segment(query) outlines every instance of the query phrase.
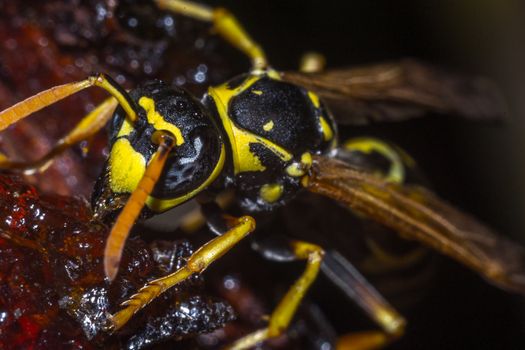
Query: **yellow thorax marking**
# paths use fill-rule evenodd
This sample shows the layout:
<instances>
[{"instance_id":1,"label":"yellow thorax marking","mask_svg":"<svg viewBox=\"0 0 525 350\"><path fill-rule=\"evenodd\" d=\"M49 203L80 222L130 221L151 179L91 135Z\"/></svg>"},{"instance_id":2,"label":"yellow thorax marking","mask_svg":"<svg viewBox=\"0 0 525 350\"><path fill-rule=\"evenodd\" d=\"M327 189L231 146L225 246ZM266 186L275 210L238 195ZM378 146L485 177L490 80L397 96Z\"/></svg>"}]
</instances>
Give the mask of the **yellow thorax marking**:
<instances>
[{"instance_id":1,"label":"yellow thorax marking","mask_svg":"<svg viewBox=\"0 0 525 350\"><path fill-rule=\"evenodd\" d=\"M308 91L308 96L315 107L315 108L319 108L320 106L320 101L318 95L317 95L311 91Z\"/></svg>"},{"instance_id":2,"label":"yellow thorax marking","mask_svg":"<svg viewBox=\"0 0 525 350\"><path fill-rule=\"evenodd\" d=\"M273 203L280 199L282 195L283 191L283 186L280 184L275 183L271 184L266 184L261 187L259 193L261 198L268 203Z\"/></svg>"},{"instance_id":3,"label":"yellow thorax marking","mask_svg":"<svg viewBox=\"0 0 525 350\"><path fill-rule=\"evenodd\" d=\"M333 131L326 119L322 116L320 118L320 124L323 135L324 142L325 141L330 141L333 137Z\"/></svg>"},{"instance_id":4,"label":"yellow thorax marking","mask_svg":"<svg viewBox=\"0 0 525 350\"><path fill-rule=\"evenodd\" d=\"M176 140L176 145L179 146L185 142L185 141L179 128L174 124L167 122L160 113L157 112L155 108L155 103L153 99L148 97L143 96L139 100L138 104L146 111L148 123L153 125L156 130L165 130L171 132L175 136Z\"/></svg>"},{"instance_id":5,"label":"yellow thorax marking","mask_svg":"<svg viewBox=\"0 0 525 350\"><path fill-rule=\"evenodd\" d=\"M405 179L405 168L401 156L396 150L386 143L380 140L373 138L356 138L348 140L344 145L344 148L348 150L357 150L369 154L374 151L378 152L391 162L391 166L386 176L382 174L380 175L387 181L395 183L403 183Z\"/></svg>"},{"instance_id":6,"label":"yellow thorax marking","mask_svg":"<svg viewBox=\"0 0 525 350\"><path fill-rule=\"evenodd\" d=\"M111 190L116 193L130 193L134 191L145 172L146 165L146 161L143 155L134 150L128 139L120 138L113 144L109 158L109 162L110 166L109 179Z\"/></svg>"},{"instance_id":7,"label":"yellow thorax marking","mask_svg":"<svg viewBox=\"0 0 525 350\"><path fill-rule=\"evenodd\" d=\"M269 121L263 125L263 129L268 132L272 130L274 126L274 122L271 120Z\"/></svg>"},{"instance_id":8,"label":"yellow thorax marking","mask_svg":"<svg viewBox=\"0 0 525 350\"><path fill-rule=\"evenodd\" d=\"M176 198L166 199L161 199L149 196L146 201L146 205L152 210L159 213L165 211L174 207L192 198L199 193L205 189L218 177L221 172L223 168L226 156L226 153L224 145L222 145L220 155L216 165L209 177L199 186L195 189L181 196Z\"/></svg>"},{"instance_id":9,"label":"yellow thorax marking","mask_svg":"<svg viewBox=\"0 0 525 350\"><path fill-rule=\"evenodd\" d=\"M221 121L230 141L233 155L234 173L236 174L249 171L263 171L266 169L259 158L250 149L250 144L261 144L268 148L282 160L286 162L292 160L292 154L280 146L264 138L249 132L236 126L229 117L228 108L231 99L235 96L244 91L261 78L261 75L250 75L237 87L233 89L229 88L227 83L216 87L210 87L208 91L209 95L214 99Z\"/></svg>"},{"instance_id":10,"label":"yellow thorax marking","mask_svg":"<svg viewBox=\"0 0 525 350\"><path fill-rule=\"evenodd\" d=\"M301 162L305 167L310 168L313 162L311 153L307 152L306 152L301 155Z\"/></svg>"},{"instance_id":11,"label":"yellow thorax marking","mask_svg":"<svg viewBox=\"0 0 525 350\"><path fill-rule=\"evenodd\" d=\"M332 129L324 116L320 116L320 125L323 136L324 141L329 141L333 139L334 133ZM321 104L318 95L311 91L308 91L308 96L315 108L320 108Z\"/></svg>"},{"instance_id":12,"label":"yellow thorax marking","mask_svg":"<svg viewBox=\"0 0 525 350\"><path fill-rule=\"evenodd\" d=\"M288 175L292 177L300 177L304 175L305 175L306 171L311 167L312 163L312 157L310 153L306 152L301 155L301 157L300 162L294 162L287 166L285 170Z\"/></svg>"}]
</instances>

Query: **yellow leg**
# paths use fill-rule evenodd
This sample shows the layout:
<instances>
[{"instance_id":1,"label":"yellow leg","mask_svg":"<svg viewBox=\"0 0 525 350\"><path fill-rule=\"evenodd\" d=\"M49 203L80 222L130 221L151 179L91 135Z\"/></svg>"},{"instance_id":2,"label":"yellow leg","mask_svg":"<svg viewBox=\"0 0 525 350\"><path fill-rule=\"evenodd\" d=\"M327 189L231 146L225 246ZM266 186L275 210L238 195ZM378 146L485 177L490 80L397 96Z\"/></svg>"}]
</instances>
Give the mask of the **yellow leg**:
<instances>
[{"instance_id":1,"label":"yellow leg","mask_svg":"<svg viewBox=\"0 0 525 350\"><path fill-rule=\"evenodd\" d=\"M56 145L43 157L35 161L23 162L12 161L4 157L0 157L0 168L7 169L16 169L23 170L25 174L32 174L39 171L43 171L51 164L55 157L59 155L72 146L91 137L103 127L104 127L112 116L118 104L117 100L112 96L103 102L96 108L81 120L73 130L64 137L58 141Z\"/></svg>"},{"instance_id":2,"label":"yellow leg","mask_svg":"<svg viewBox=\"0 0 525 350\"><path fill-rule=\"evenodd\" d=\"M240 339L233 344L230 349L235 350L248 349L265 340L281 335L288 327L301 301L309 288L317 276L321 265L324 253L322 249L318 246L310 243L294 241L291 245L293 252L297 259L303 260L307 261L306 269L302 275L292 286L276 308L270 317L268 327L250 334Z\"/></svg>"},{"instance_id":3,"label":"yellow leg","mask_svg":"<svg viewBox=\"0 0 525 350\"><path fill-rule=\"evenodd\" d=\"M252 39L234 16L227 10L223 8L211 8L207 6L190 1L182 0L156 0L157 4L159 8L183 15L203 21L211 22L215 31L232 45L247 55L252 60L252 68L255 70L264 70L268 65L266 57L261 47Z\"/></svg>"},{"instance_id":4,"label":"yellow leg","mask_svg":"<svg viewBox=\"0 0 525 350\"><path fill-rule=\"evenodd\" d=\"M185 266L173 273L164 277L151 281L147 284L128 300L121 305L125 308L115 314L111 318L112 330L117 330L124 326L133 315L161 294L170 288L185 280L194 274L203 272L209 265L222 256L255 229L255 220L249 216L232 219L233 223L232 228L222 235L215 238L204 245L193 254L189 258Z\"/></svg>"},{"instance_id":5,"label":"yellow leg","mask_svg":"<svg viewBox=\"0 0 525 350\"><path fill-rule=\"evenodd\" d=\"M91 76L84 80L53 87L26 99L0 112L0 131L24 118L44 108L80 91L93 86L97 86L109 92L113 97L106 100L90 113L67 135L58 142L50 152L41 159L33 162L17 162L11 161L4 156L0 154L0 168L19 169L23 169L28 173L32 173L44 169L52 160L56 156L73 145L92 136L105 125L111 117L114 110L119 103L124 109L131 121L135 121L137 117L136 107L126 92L116 83L110 78L104 74L99 74Z\"/></svg>"},{"instance_id":6,"label":"yellow leg","mask_svg":"<svg viewBox=\"0 0 525 350\"><path fill-rule=\"evenodd\" d=\"M152 191L159 178L170 151L174 147L176 143L175 137L170 133L166 131L157 131L152 137L154 142L159 145L157 150L151 159L142 178L123 208L111 230L106 243L104 255L104 267L106 276L112 281L116 276L120 262L124 245L131 229L142 209L149 195Z\"/></svg>"},{"instance_id":7,"label":"yellow leg","mask_svg":"<svg viewBox=\"0 0 525 350\"><path fill-rule=\"evenodd\" d=\"M104 74L99 74L91 76L84 80L53 87L47 90L43 91L16 104L0 112L0 131L35 112L89 87L96 86L101 87L112 95L124 109L132 121L135 121L137 117L133 104L125 91L107 76Z\"/></svg>"},{"instance_id":8,"label":"yellow leg","mask_svg":"<svg viewBox=\"0 0 525 350\"><path fill-rule=\"evenodd\" d=\"M336 350L376 350L384 348L398 338L402 334L396 335L392 335L379 331L363 331L361 332L351 333L343 336L338 339L336 346Z\"/></svg>"},{"instance_id":9,"label":"yellow leg","mask_svg":"<svg viewBox=\"0 0 525 350\"><path fill-rule=\"evenodd\" d=\"M367 315L378 324L387 335L394 337L400 336L404 331L406 321L381 295L349 261L337 252L332 250L326 253L322 269L325 275L349 297L353 301L359 305Z\"/></svg>"}]
</instances>

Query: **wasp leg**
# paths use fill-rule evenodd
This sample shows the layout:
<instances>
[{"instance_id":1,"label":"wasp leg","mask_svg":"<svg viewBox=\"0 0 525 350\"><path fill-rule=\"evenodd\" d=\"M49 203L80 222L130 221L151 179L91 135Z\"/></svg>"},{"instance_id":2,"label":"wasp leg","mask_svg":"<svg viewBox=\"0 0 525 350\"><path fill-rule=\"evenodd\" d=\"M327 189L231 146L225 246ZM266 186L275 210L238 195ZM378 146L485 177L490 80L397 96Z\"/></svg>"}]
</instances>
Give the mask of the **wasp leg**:
<instances>
[{"instance_id":1,"label":"wasp leg","mask_svg":"<svg viewBox=\"0 0 525 350\"><path fill-rule=\"evenodd\" d=\"M386 346L403 335L406 323L405 319L400 315L358 271L349 261L337 252L331 250L327 252L321 268L324 274L350 298L360 306L366 313L371 318L381 327L383 331L372 331L352 333L341 337L338 342L337 349L342 350L358 349L360 350L377 349Z\"/></svg>"},{"instance_id":2,"label":"wasp leg","mask_svg":"<svg viewBox=\"0 0 525 350\"><path fill-rule=\"evenodd\" d=\"M271 315L269 321L268 327L250 334L240 339L233 344L230 349L238 350L250 348L263 341L281 335L288 327L301 301L309 288L317 276L323 259L324 252L322 248L316 245L300 241L292 241L289 243L290 253L294 260L306 260L306 267L303 273L290 288L286 295L282 299Z\"/></svg>"},{"instance_id":3,"label":"wasp leg","mask_svg":"<svg viewBox=\"0 0 525 350\"><path fill-rule=\"evenodd\" d=\"M160 176L165 163L171 150L176 145L175 137L167 131L162 130L154 133L152 137L154 142L158 144L157 150L150 160L143 176L136 188L132 193L126 204L120 213L108 237L105 248L104 255L104 265L105 275L112 281L116 276L121 258L124 245L127 238L132 227L144 206L149 195L152 191Z\"/></svg>"},{"instance_id":4,"label":"wasp leg","mask_svg":"<svg viewBox=\"0 0 525 350\"><path fill-rule=\"evenodd\" d=\"M387 333L393 336L397 336L403 333L406 322L402 316L395 310L349 261L336 251L331 250L326 253L325 259L321 268L324 274L350 298L360 306L367 314L371 318Z\"/></svg>"},{"instance_id":5,"label":"wasp leg","mask_svg":"<svg viewBox=\"0 0 525 350\"><path fill-rule=\"evenodd\" d=\"M320 72L324 70L326 64L326 60L325 56L320 53L316 52L308 52L302 55L300 62L299 67L300 72L307 73L316 73Z\"/></svg>"},{"instance_id":6,"label":"wasp leg","mask_svg":"<svg viewBox=\"0 0 525 350\"><path fill-rule=\"evenodd\" d=\"M104 89L114 97L106 100L84 118L81 121L72 131L58 142L50 152L41 159L31 162L18 162L12 161L2 155L0 157L0 168L15 169L24 169L28 173L33 173L39 170L45 169L51 162L54 157L73 145L93 135L104 126L111 117L116 105L119 104L123 107L131 121L137 120L137 108L126 92L115 82L108 76L104 74L98 74L91 76L84 80L53 87L26 99L0 112L0 131L28 116L71 95L93 86L97 86Z\"/></svg>"},{"instance_id":7,"label":"wasp leg","mask_svg":"<svg viewBox=\"0 0 525 350\"><path fill-rule=\"evenodd\" d=\"M191 276L203 272L209 265L222 256L255 229L255 220L249 216L244 216L240 218L229 218L231 228L222 235L215 238L204 245L189 257L186 265L175 272L166 276L149 282L121 306L126 307L111 317L111 330L117 330L124 326L133 315L165 291L190 277Z\"/></svg>"},{"instance_id":8,"label":"wasp leg","mask_svg":"<svg viewBox=\"0 0 525 350\"><path fill-rule=\"evenodd\" d=\"M200 20L212 23L215 31L233 46L240 50L250 58L252 62L252 68L255 70L264 70L268 65L266 56L260 45L253 40L234 16L227 10L223 8L213 8L190 1L180 0L155 0L159 8Z\"/></svg>"},{"instance_id":9,"label":"wasp leg","mask_svg":"<svg viewBox=\"0 0 525 350\"><path fill-rule=\"evenodd\" d=\"M115 97L119 103L124 109L132 121L136 121L136 109L133 103L125 91L115 82L108 76L104 74L98 74L91 76L84 80L53 87L47 90L43 91L16 104L0 112L0 131L35 112L40 110L65 98L87 88L94 86L101 87Z\"/></svg>"},{"instance_id":10,"label":"wasp leg","mask_svg":"<svg viewBox=\"0 0 525 350\"><path fill-rule=\"evenodd\" d=\"M112 96L103 102L80 121L72 131L58 141L55 145L46 155L39 159L32 161L24 162L12 161L4 157L0 158L0 168L5 169L12 169L23 170L25 174L32 174L39 171L44 171L51 164L55 157L59 155L72 146L91 137L103 127L104 127L111 117L118 104L117 100Z\"/></svg>"},{"instance_id":11,"label":"wasp leg","mask_svg":"<svg viewBox=\"0 0 525 350\"><path fill-rule=\"evenodd\" d=\"M379 348L388 344L402 335L404 331L405 320L379 293L353 266L350 262L336 251L327 250L321 265L321 270L348 298L357 303L384 331L374 331L353 333L339 339L340 349L358 349L362 350ZM252 247L268 260L280 262L288 262L296 259L289 248L288 239L280 236L254 240Z\"/></svg>"},{"instance_id":12,"label":"wasp leg","mask_svg":"<svg viewBox=\"0 0 525 350\"><path fill-rule=\"evenodd\" d=\"M219 235L226 231L225 230L219 231L214 221L217 216L213 213L209 217L207 211L212 211L220 213L220 221L223 222L222 214L224 213L224 209L230 206L234 200L234 192L230 190L224 190L215 196L214 201L211 202L207 201L202 201L197 198L197 202L199 203L200 207L193 209L182 218L180 227L184 233L193 233L208 223L208 226L214 234ZM213 209L209 207L214 207Z\"/></svg>"},{"instance_id":13,"label":"wasp leg","mask_svg":"<svg viewBox=\"0 0 525 350\"><path fill-rule=\"evenodd\" d=\"M376 350L381 349L387 346L393 342L396 338L386 334L380 331L362 331L344 335L337 340L336 349L339 350Z\"/></svg>"}]
</instances>

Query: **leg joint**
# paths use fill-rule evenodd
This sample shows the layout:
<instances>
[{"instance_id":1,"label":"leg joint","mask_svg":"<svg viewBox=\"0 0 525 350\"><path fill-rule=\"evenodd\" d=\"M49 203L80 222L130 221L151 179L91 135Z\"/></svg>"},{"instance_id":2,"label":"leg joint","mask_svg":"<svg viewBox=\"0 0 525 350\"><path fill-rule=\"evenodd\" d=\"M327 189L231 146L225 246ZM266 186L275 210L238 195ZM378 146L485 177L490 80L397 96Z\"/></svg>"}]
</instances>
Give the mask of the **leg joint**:
<instances>
[{"instance_id":1,"label":"leg joint","mask_svg":"<svg viewBox=\"0 0 525 350\"><path fill-rule=\"evenodd\" d=\"M300 259L310 260L310 262L319 261L323 259L325 253L323 249L319 246L315 244L299 241L292 241L291 246L295 255Z\"/></svg>"},{"instance_id":2,"label":"leg joint","mask_svg":"<svg viewBox=\"0 0 525 350\"><path fill-rule=\"evenodd\" d=\"M239 218L239 224L248 226L247 227L247 228L250 232L255 230L256 226L256 222L254 218L250 216L243 216Z\"/></svg>"}]
</instances>

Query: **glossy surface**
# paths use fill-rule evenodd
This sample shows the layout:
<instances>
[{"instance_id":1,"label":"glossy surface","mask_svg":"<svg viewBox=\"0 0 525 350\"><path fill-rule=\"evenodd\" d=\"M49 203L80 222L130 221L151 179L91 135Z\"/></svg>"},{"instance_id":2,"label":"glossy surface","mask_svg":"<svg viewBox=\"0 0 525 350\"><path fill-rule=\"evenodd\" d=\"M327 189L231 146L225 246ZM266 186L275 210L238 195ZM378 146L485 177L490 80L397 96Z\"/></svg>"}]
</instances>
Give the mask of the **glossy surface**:
<instances>
[{"instance_id":1,"label":"glossy surface","mask_svg":"<svg viewBox=\"0 0 525 350\"><path fill-rule=\"evenodd\" d=\"M222 135L211 117L199 102L186 91L175 87L171 87L160 81L150 81L131 91L130 95L140 110L139 119L133 124L126 119L124 111L119 108L116 112L110 125L109 136L110 152L108 160L94 190L92 201L102 215L105 210L103 202L114 201L116 197L121 195L125 197L133 191L144 174L146 167L157 147L153 139L155 132L165 130L174 136L176 145L169 157L158 182L150 196L146 206L153 212L161 212L192 198L190 194L196 192L204 185L208 185L216 179L222 169L224 162ZM108 209L113 210L119 207L109 205Z\"/></svg>"},{"instance_id":2,"label":"glossy surface","mask_svg":"<svg viewBox=\"0 0 525 350\"><path fill-rule=\"evenodd\" d=\"M72 198L39 194L35 188L15 177L0 176L0 348L5 349L26 348L94 348L100 346L116 348L140 349L147 345L214 330L233 318L233 311L229 305L204 293L201 277L194 277L168 292L156 301L116 336L109 336L103 329L107 321L107 313L116 309L118 305L144 284L146 280L168 273L180 267L193 250L190 244L184 241L154 241L150 245L139 239L131 239L126 246L119 276L111 286L105 281L102 266L103 247L108 230L105 225L90 221L91 213L84 201Z\"/></svg>"},{"instance_id":3,"label":"glossy surface","mask_svg":"<svg viewBox=\"0 0 525 350\"><path fill-rule=\"evenodd\" d=\"M308 91L299 86L281 81L276 72L270 69L260 74L247 74L236 77L219 86L210 87L204 100L207 107L215 112L216 118L226 136L231 154L230 170L227 175L230 179L227 184L236 188L240 203L248 212L269 211L289 203L296 195L300 188L300 178L309 167L308 154L324 154L335 144L336 128L331 116L314 93Z\"/></svg>"}]
</instances>

